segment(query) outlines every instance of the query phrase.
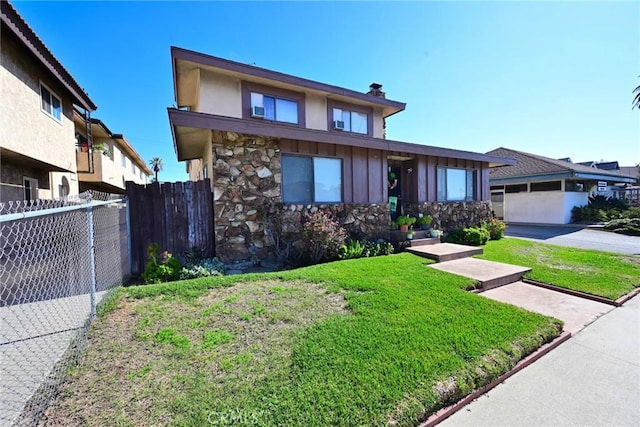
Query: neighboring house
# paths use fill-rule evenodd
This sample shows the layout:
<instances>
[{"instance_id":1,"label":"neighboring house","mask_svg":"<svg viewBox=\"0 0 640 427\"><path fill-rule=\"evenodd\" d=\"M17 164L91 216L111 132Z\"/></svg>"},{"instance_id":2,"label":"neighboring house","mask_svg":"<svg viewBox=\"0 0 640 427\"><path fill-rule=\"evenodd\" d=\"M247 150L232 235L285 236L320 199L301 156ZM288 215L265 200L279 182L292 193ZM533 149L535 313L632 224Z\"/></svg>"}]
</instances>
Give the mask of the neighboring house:
<instances>
[{"instance_id":1,"label":"neighboring house","mask_svg":"<svg viewBox=\"0 0 640 427\"><path fill-rule=\"evenodd\" d=\"M97 108L95 104L11 5L3 0L0 4L1 17L0 108L0 201L25 200L62 197L78 192L78 182L76 176L74 105L82 109L87 116Z\"/></svg>"},{"instance_id":2,"label":"neighboring house","mask_svg":"<svg viewBox=\"0 0 640 427\"><path fill-rule=\"evenodd\" d=\"M84 118L79 111L74 111L74 121L76 125L76 136L77 140L76 153L77 171L80 191L95 190L111 193L125 193L125 181L132 181L138 184L147 184L148 177L153 173L122 134L114 134L100 119L90 118L93 145L91 149L89 146Z\"/></svg>"},{"instance_id":3,"label":"neighboring house","mask_svg":"<svg viewBox=\"0 0 640 427\"><path fill-rule=\"evenodd\" d=\"M491 198L495 215L504 218L505 222L520 223L566 224L571 222L571 209L575 206L583 206L587 204L591 189L609 187L612 183L633 184L635 179L613 172L570 162L565 159L559 160L505 148L499 148L486 153L490 155L510 157L517 159L516 165L491 168L490 175Z\"/></svg>"},{"instance_id":4,"label":"neighboring house","mask_svg":"<svg viewBox=\"0 0 640 427\"><path fill-rule=\"evenodd\" d=\"M406 104L387 99L379 84L372 84L367 94L179 48L171 47L175 97L178 108L169 108L168 113L178 160L189 162L187 167L191 180L210 178L214 197L215 235L216 254L225 261L258 260L271 256L277 247L278 232L293 234L299 233L304 214L321 208L330 211L353 234L371 238L388 236L390 220L401 212L410 214L429 213L434 216L436 227L451 229L477 223L490 217L489 167L493 165L513 164L513 160L495 156L384 139L387 117L404 110ZM397 211L390 213L390 196L397 206Z\"/></svg>"}]
</instances>

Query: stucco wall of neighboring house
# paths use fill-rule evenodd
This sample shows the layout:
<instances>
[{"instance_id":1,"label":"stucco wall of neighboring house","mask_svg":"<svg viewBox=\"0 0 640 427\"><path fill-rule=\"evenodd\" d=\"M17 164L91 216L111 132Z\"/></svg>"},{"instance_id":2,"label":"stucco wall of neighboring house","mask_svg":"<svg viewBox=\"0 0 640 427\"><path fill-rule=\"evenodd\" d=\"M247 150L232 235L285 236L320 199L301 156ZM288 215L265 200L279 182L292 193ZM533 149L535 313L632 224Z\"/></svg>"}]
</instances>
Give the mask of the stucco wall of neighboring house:
<instances>
[{"instance_id":1,"label":"stucco wall of neighboring house","mask_svg":"<svg viewBox=\"0 0 640 427\"><path fill-rule=\"evenodd\" d=\"M569 224L571 221L571 210L576 206L582 207L588 204L589 193L585 192L565 192L564 223Z\"/></svg>"},{"instance_id":2,"label":"stucco wall of neighboring house","mask_svg":"<svg viewBox=\"0 0 640 427\"><path fill-rule=\"evenodd\" d=\"M40 169L31 168L20 164L11 163L3 160L0 169L0 202L21 201L25 199L25 193L23 183L23 177L38 179L38 199L44 199L51 198L50 177L48 172Z\"/></svg>"},{"instance_id":3,"label":"stucco wall of neighboring house","mask_svg":"<svg viewBox=\"0 0 640 427\"><path fill-rule=\"evenodd\" d=\"M1 55L0 80L0 125L0 146L21 154L31 157L70 171L75 173L75 136L71 100L59 85L15 42L9 37L4 37L0 47ZM61 99L63 112L61 123L41 110L40 85L41 81Z\"/></svg>"},{"instance_id":4,"label":"stucco wall of neighboring house","mask_svg":"<svg viewBox=\"0 0 640 427\"><path fill-rule=\"evenodd\" d=\"M241 85L239 78L231 77L205 70L201 70L199 79L200 83L200 89L196 111L211 114L237 118L242 118L242 108Z\"/></svg>"},{"instance_id":5,"label":"stucco wall of neighboring house","mask_svg":"<svg viewBox=\"0 0 640 427\"><path fill-rule=\"evenodd\" d=\"M571 218L571 209L577 205L581 206L587 203L588 193L580 192L544 191L538 192L523 192L519 193L505 194L504 203L504 218L506 222L528 223L551 224L566 224L570 222Z\"/></svg>"}]
</instances>

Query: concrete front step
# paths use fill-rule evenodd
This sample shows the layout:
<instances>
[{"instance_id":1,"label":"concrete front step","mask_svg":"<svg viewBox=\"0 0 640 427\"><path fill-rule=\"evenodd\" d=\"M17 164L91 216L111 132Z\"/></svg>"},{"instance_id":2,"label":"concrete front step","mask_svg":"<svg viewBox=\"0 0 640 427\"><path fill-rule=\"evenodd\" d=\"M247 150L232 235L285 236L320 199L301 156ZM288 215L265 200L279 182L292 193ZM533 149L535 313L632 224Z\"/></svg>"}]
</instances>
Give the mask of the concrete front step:
<instances>
[{"instance_id":1,"label":"concrete front step","mask_svg":"<svg viewBox=\"0 0 640 427\"><path fill-rule=\"evenodd\" d=\"M444 262L463 258L467 258L476 255L482 254L483 250L478 247L449 243L439 243L437 244L413 246L405 250L416 255L432 259L438 262Z\"/></svg>"},{"instance_id":2,"label":"concrete front step","mask_svg":"<svg viewBox=\"0 0 640 427\"><path fill-rule=\"evenodd\" d=\"M484 260L473 258L465 258L429 265L429 267L477 280L480 284L480 292L497 287L516 282L522 279L523 275L531 270L530 268Z\"/></svg>"},{"instance_id":3,"label":"concrete front step","mask_svg":"<svg viewBox=\"0 0 640 427\"><path fill-rule=\"evenodd\" d=\"M432 245L439 244L440 242L440 238L433 238L429 237L421 238L415 238L414 236L414 239L410 240L410 246L413 247L419 246Z\"/></svg>"}]
</instances>

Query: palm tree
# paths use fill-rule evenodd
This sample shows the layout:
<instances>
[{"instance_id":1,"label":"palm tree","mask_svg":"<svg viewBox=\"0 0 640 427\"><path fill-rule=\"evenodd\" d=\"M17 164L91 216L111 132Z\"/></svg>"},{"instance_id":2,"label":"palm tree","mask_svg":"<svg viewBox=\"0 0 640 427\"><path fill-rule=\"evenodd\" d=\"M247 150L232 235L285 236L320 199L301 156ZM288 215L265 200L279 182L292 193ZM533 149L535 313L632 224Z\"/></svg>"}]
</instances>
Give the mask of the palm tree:
<instances>
[{"instance_id":1,"label":"palm tree","mask_svg":"<svg viewBox=\"0 0 640 427\"><path fill-rule=\"evenodd\" d=\"M636 94L632 103L632 108L635 108L633 107L640 109L640 86L639 86L634 89L633 93Z\"/></svg>"},{"instance_id":2,"label":"palm tree","mask_svg":"<svg viewBox=\"0 0 640 427\"><path fill-rule=\"evenodd\" d=\"M164 165L162 159L158 157L153 157L149 162L149 164L151 168L155 173L155 175L154 182L158 182L158 172L162 170Z\"/></svg>"}]
</instances>

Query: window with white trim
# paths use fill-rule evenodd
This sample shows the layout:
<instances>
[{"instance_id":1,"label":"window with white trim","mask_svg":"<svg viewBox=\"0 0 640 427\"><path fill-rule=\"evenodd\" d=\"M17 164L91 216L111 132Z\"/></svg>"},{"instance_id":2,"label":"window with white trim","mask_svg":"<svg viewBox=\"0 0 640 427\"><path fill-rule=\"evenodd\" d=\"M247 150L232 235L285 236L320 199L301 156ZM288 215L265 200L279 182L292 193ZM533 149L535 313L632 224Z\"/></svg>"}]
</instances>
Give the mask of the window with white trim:
<instances>
[{"instance_id":1,"label":"window with white trim","mask_svg":"<svg viewBox=\"0 0 640 427\"><path fill-rule=\"evenodd\" d=\"M127 165L126 159L127 161L126 157L123 152L120 152L121 158L121 166L124 168L126 168L126 163Z\"/></svg>"},{"instance_id":2,"label":"window with white trim","mask_svg":"<svg viewBox=\"0 0 640 427\"><path fill-rule=\"evenodd\" d=\"M438 201L472 201L476 199L475 194L475 170L439 167L437 171L437 197Z\"/></svg>"},{"instance_id":3,"label":"window with white trim","mask_svg":"<svg viewBox=\"0 0 640 427\"><path fill-rule=\"evenodd\" d=\"M298 101L264 94L256 92L251 92L250 96L252 109L251 116L257 118L263 118L268 120L287 123L298 124Z\"/></svg>"},{"instance_id":4,"label":"window with white trim","mask_svg":"<svg viewBox=\"0 0 640 427\"><path fill-rule=\"evenodd\" d=\"M360 112L339 108L333 108L333 129L360 134L368 134L368 114Z\"/></svg>"},{"instance_id":5,"label":"window with white trim","mask_svg":"<svg viewBox=\"0 0 640 427\"><path fill-rule=\"evenodd\" d=\"M305 203L309 202L336 203L342 202L343 185L342 172L342 159L319 157L311 157L292 155L282 155L282 197L284 203Z\"/></svg>"},{"instance_id":6,"label":"window with white trim","mask_svg":"<svg viewBox=\"0 0 640 427\"><path fill-rule=\"evenodd\" d=\"M24 201L33 201L38 200L38 180L34 178L27 177L23 177L24 197Z\"/></svg>"},{"instance_id":7,"label":"window with white trim","mask_svg":"<svg viewBox=\"0 0 640 427\"><path fill-rule=\"evenodd\" d=\"M41 108L44 112L55 119L60 122L62 121L62 103L60 98L56 95L47 87L40 81Z\"/></svg>"}]
</instances>

